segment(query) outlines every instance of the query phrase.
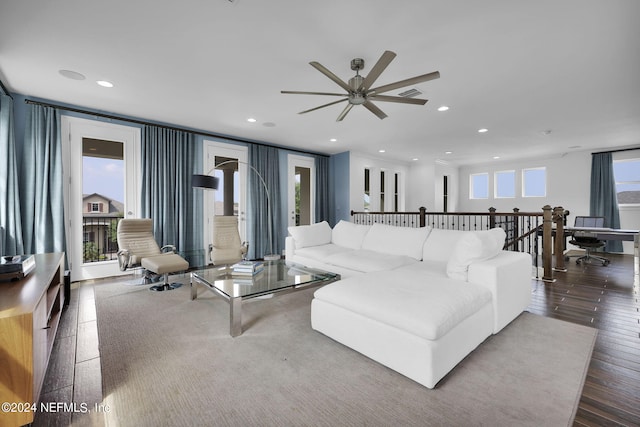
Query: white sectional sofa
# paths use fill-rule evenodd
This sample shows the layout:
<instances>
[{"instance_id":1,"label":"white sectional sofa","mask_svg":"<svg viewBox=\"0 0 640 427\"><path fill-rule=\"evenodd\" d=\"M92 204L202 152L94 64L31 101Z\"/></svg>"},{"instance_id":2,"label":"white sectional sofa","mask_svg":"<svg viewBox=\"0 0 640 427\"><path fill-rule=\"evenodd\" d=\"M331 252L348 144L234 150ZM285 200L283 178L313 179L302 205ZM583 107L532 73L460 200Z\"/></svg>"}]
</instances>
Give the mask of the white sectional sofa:
<instances>
[{"instance_id":1,"label":"white sectional sofa","mask_svg":"<svg viewBox=\"0 0 640 427\"><path fill-rule=\"evenodd\" d=\"M367 226L341 221L332 230L326 222L300 227L290 227L286 245L286 261L339 273L343 279L316 290L312 301L311 324L314 329L431 389L454 367L489 336L498 332L514 319L531 303L531 259L529 254L502 251L506 234L501 228L472 232L440 229L396 227L378 224Z\"/></svg>"}]
</instances>

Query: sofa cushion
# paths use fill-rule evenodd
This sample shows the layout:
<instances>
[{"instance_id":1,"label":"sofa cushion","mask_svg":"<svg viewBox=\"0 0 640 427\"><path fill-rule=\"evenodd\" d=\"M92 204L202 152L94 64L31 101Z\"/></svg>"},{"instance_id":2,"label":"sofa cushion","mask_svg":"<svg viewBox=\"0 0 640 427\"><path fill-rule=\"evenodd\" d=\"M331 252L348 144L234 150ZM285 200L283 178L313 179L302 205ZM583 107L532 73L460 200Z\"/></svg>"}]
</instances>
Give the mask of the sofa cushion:
<instances>
[{"instance_id":1,"label":"sofa cushion","mask_svg":"<svg viewBox=\"0 0 640 427\"><path fill-rule=\"evenodd\" d=\"M295 239L296 249L312 246L322 245L331 243L332 230L327 222L324 221L319 223L303 226L288 227L289 234Z\"/></svg>"},{"instance_id":2,"label":"sofa cushion","mask_svg":"<svg viewBox=\"0 0 640 427\"><path fill-rule=\"evenodd\" d=\"M332 236L331 240L333 244L352 249L360 249L365 236L371 227L372 226L356 224L347 221L341 220L334 227L332 231Z\"/></svg>"},{"instance_id":3,"label":"sofa cushion","mask_svg":"<svg viewBox=\"0 0 640 427\"><path fill-rule=\"evenodd\" d=\"M377 271L390 270L417 262L416 260L410 257L401 255L395 255L372 251L363 249L351 250L345 252L332 255L324 259L325 263L342 267L361 272L373 272Z\"/></svg>"},{"instance_id":4,"label":"sofa cushion","mask_svg":"<svg viewBox=\"0 0 640 427\"><path fill-rule=\"evenodd\" d=\"M413 258L418 261L422 259L422 251L424 243L431 230L430 227L415 228L401 227L379 224L373 224L363 240L362 249L394 255L407 256Z\"/></svg>"},{"instance_id":5,"label":"sofa cushion","mask_svg":"<svg viewBox=\"0 0 640 427\"><path fill-rule=\"evenodd\" d=\"M366 317L392 326L428 340L437 340L466 318L475 313L491 301L491 293L486 288L447 278L425 277L415 273L392 271L384 271L356 276L327 285L315 291L314 297Z\"/></svg>"},{"instance_id":6,"label":"sofa cushion","mask_svg":"<svg viewBox=\"0 0 640 427\"><path fill-rule=\"evenodd\" d=\"M330 244L321 245L315 246L310 246L295 250L296 255L319 260L319 261L323 261L327 258L333 255L347 252L352 250L347 248L330 243Z\"/></svg>"},{"instance_id":7,"label":"sofa cushion","mask_svg":"<svg viewBox=\"0 0 640 427\"><path fill-rule=\"evenodd\" d=\"M463 237L458 240L451 256L447 264L447 275L452 278L467 281L469 265L473 262L489 259L495 256L502 251L505 241L506 234L502 228L494 228L489 230L466 233Z\"/></svg>"},{"instance_id":8,"label":"sofa cushion","mask_svg":"<svg viewBox=\"0 0 640 427\"><path fill-rule=\"evenodd\" d=\"M458 240L469 231L442 229L434 228L429 235L425 242L423 249L422 259L431 261L448 262L449 259Z\"/></svg>"}]
</instances>

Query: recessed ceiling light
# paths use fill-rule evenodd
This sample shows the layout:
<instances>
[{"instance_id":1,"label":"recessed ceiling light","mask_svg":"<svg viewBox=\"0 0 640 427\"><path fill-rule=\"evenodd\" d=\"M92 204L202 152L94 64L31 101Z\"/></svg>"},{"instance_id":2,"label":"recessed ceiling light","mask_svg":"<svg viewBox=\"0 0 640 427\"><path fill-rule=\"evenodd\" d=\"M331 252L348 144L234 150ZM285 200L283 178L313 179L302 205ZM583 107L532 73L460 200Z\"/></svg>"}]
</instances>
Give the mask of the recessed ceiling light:
<instances>
[{"instance_id":1,"label":"recessed ceiling light","mask_svg":"<svg viewBox=\"0 0 640 427\"><path fill-rule=\"evenodd\" d=\"M330 142L337 142L337 139L336 138L332 138L331 137Z\"/></svg>"},{"instance_id":2,"label":"recessed ceiling light","mask_svg":"<svg viewBox=\"0 0 640 427\"><path fill-rule=\"evenodd\" d=\"M413 158L412 161L417 161L420 159L416 158Z\"/></svg>"},{"instance_id":3,"label":"recessed ceiling light","mask_svg":"<svg viewBox=\"0 0 640 427\"><path fill-rule=\"evenodd\" d=\"M70 70L59 70L59 74L60 74L65 77L74 80L84 80L85 76L80 73Z\"/></svg>"},{"instance_id":4,"label":"recessed ceiling light","mask_svg":"<svg viewBox=\"0 0 640 427\"><path fill-rule=\"evenodd\" d=\"M493 159L497 159L496 160L501 158L499 157L501 156L493 156Z\"/></svg>"},{"instance_id":5,"label":"recessed ceiling light","mask_svg":"<svg viewBox=\"0 0 640 427\"><path fill-rule=\"evenodd\" d=\"M110 82L105 80L99 80L95 82L102 87L111 88L114 86L113 83Z\"/></svg>"},{"instance_id":6,"label":"recessed ceiling light","mask_svg":"<svg viewBox=\"0 0 640 427\"><path fill-rule=\"evenodd\" d=\"M377 151L380 153L384 153L387 151L383 149L381 149Z\"/></svg>"},{"instance_id":7,"label":"recessed ceiling light","mask_svg":"<svg viewBox=\"0 0 640 427\"><path fill-rule=\"evenodd\" d=\"M482 129L478 129L478 132L481 133L485 133L489 130L485 128L480 128Z\"/></svg>"},{"instance_id":8,"label":"recessed ceiling light","mask_svg":"<svg viewBox=\"0 0 640 427\"><path fill-rule=\"evenodd\" d=\"M248 118L247 120L248 122L253 123L257 121L255 118Z\"/></svg>"},{"instance_id":9,"label":"recessed ceiling light","mask_svg":"<svg viewBox=\"0 0 640 427\"><path fill-rule=\"evenodd\" d=\"M449 108L448 106L442 105L444 106L440 106L437 110L443 112L443 111L447 111Z\"/></svg>"},{"instance_id":10,"label":"recessed ceiling light","mask_svg":"<svg viewBox=\"0 0 640 427\"><path fill-rule=\"evenodd\" d=\"M452 151L445 151L445 154L452 154Z\"/></svg>"}]
</instances>

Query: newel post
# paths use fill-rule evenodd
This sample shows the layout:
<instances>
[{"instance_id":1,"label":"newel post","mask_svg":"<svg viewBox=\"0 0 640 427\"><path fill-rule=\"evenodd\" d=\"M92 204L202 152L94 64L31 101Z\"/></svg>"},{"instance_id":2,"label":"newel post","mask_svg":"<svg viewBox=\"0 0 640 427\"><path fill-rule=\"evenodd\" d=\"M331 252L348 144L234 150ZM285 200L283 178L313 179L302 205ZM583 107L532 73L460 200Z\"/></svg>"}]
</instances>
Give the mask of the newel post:
<instances>
[{"instance_id":1,"label":"newel post","mask_svg":"<svg viewBox=\"0 0 640 427\"><path fill-rule=\"evenodd\" d=\"M419 210L419 227L421 227L421 228L426 226L426 208L424 207L420 207Z\"/></svg>"},{"instance_id":2,"label":"newel post","mask_svg":"<svg viewBox=\"0 0 640 427\"><path fill-rule=\"evenodd\" d=\"M553 213L551 205L545 205L543 208L543 232L542 239L543 261L543 275L542 280L548 282L554 282L552 264L553 241L552 236Z\"/></svg>"},{"instance_id":3,"label":"newel post","mask_svg":"<svg viewBox=\"0 0 640 427\"><path fill-rule=\"evenodd\" d=\"M555 266L554 271L560 271L565 272L567 271L564 262L564 248L565 250L564 226L565 210L561 207L555 207L553 211L553 220L555 224Z\"/></svg>"},{"instance_id":4,"label":"newel post","mask_svg":"<svg viewBox=\"0 0 640 427\"><path fill-rule=\"evenodd\" d=\"M489 210L490 214L489 215L489 229L491 229L495 228L495 218L496 208L492 207L490 207Z\"/></svg>"}]
</instances>

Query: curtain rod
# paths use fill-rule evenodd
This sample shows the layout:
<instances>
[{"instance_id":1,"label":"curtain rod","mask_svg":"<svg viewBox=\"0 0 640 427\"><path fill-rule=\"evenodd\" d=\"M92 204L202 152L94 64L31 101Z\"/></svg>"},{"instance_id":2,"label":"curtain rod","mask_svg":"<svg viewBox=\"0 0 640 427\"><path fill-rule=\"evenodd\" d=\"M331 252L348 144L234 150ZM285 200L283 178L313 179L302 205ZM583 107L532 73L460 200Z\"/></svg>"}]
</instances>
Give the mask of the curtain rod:
<instances>
[{"instance_id":1,"label":"curtain rod","mask_svg":"<svg viewBox=\"0 0 640 427\"><path fill-rule=\"evenodd\" d=\"M595 152L591 153L592 155L599 154L612 153L629 151L638 150L640 150L640 146L636 147L613 150L607 151Z\"/></svg>"},{"instance_id":2,"label":"curtain rod","mask_svg":"<svg viewBox=\"0 0 640 427\"><path fill-rule=\"evenodd\" d=\"M12 100L13 98L12 96L4 85L2 81L0 79L0 87L6 96L9 96Z\"/></svg>"},{"instance_id":3,"label":"curtain rod","mask_svg":"<svg viewBox=\"0 0 640 427\"><path fill-rule=\"evenodd\" d=\"M97 112L71 107L49 103L25 99L25 104L30 104L44 106L63 110L78 113L110 119L128 122L143 125L155 126L166 129L194 133L202 136L226 139L232 141L255 145L279 148L299 153L329 157L329 155L302 150L288 147L256 142L225 135L192 130L173 126L158 124L146 121Z\"/></svg>"}]
</instances>

